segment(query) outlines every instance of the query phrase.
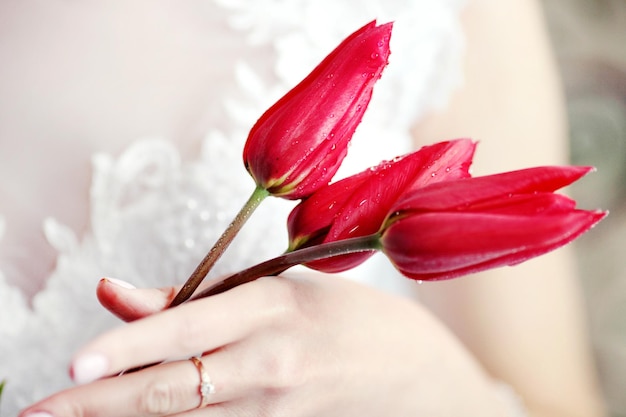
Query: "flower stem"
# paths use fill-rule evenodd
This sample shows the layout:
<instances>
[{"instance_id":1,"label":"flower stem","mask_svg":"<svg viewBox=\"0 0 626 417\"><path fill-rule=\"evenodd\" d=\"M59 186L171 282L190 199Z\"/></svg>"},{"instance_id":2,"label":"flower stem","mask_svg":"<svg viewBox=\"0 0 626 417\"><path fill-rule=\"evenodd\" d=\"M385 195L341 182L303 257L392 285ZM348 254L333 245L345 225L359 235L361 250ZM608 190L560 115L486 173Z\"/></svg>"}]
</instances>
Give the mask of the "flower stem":
<instances>
[{"instance_id":1,"label":"flower stem","mask_svg":"<svg viewBox=\"0 0 626 417\"><path fill-rule=\"evenodd\" d=\"M261 277L277 275L294 266L313 261L351 253L380 250L379 233L362 237L359 237L326 243L289 252L267 261L261 263L216 282L208 288L202 291L192 298L193 300L210 296L225 292L235 287L255 280Z\"/></svg>"},{"instance_id":2,"label":"flower stem","mask_svg":"<svg viewBox=\"0 0 626 417\"><path fill-rule=\"evenodd\" d=\"M247 201L236 216L196 268L170 304L170 308L178 305L189 299L205 277L230 244L234 238L251 215L260 204L270 193L263 188L257 186Z\"/></svg>"}]
</instances>

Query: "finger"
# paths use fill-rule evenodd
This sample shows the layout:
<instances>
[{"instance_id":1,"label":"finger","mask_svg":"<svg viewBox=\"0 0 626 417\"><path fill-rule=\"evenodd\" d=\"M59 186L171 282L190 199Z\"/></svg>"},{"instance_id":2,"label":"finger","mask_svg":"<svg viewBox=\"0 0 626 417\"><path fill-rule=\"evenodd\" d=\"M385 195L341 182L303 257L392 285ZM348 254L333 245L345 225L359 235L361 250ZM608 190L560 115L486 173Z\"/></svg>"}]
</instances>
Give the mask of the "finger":
<instances>
[{"instance_id":1,"label":"finger","mask_svg":"<svg viewBox=\"0 0 626 417\"><path fill-rule=\"evenodd\" d=\"M111 278L102 278L98 284L96 292L98 299L102 305L112 313L121 319L128 322L142 318L163 310L167 307L177 292L179 287L169 287L149 289L138 289L123 281Z\"/></svg>"},{"instance_id":2,"label":"finger","mask_svg":"<svg viewBox=\"0 0 626 417\"><path fill-rule=\"evenodd\" d=\"M205 407L233 399L237 394L235 386L236 381L229 381L225 384L213 383L214 391L203 396L200 390L201 380L198 368L189 359L164 364L135 373L100 380L93 383L76 387L59 393L32 406L20 415L27 417L30 413L45 412L53 416L76 417L80 416L105 417L168 416L192 411L201 406ZM219 370L215 374L230 375L218 365L229 362L218 358L212 362L213 369L205 366L205 370ZM201 358L202 363L206 363L206 358Z\"/></svg>"},{"instance_id":3,"label":"finger","mask_svg":"<svg viewBox=\"0 0 626 417\"><path fill-rule=\"evenodd\" d=\"M142 318L163 310L170 304L181 287L179 286L171 286L159 288L142 289L138 289L131 284L114 278L102 278L98 284L96 293L101 305L122 320L128 322ZM199 286L198 291L200 291L205 287L211 285L211 282L205 282Z\"/></svg>"},{"instance_id":4,"label":"finger","mask_svg":"<svg viewBox=\"0 0 626 417\"><path fill-rule=\"evenodd\" d=\"M236 288L220 295L187 303L133 322L105 333L80 350L72 363L71 374L76 382L84 383L125 370L173 358L188 357L199 353L213 350L242 339L256 329L271 321L278 313L282 313L285 307L279 298L278 284L279 278L266 278Z\"/></svg>"}]
</instances>

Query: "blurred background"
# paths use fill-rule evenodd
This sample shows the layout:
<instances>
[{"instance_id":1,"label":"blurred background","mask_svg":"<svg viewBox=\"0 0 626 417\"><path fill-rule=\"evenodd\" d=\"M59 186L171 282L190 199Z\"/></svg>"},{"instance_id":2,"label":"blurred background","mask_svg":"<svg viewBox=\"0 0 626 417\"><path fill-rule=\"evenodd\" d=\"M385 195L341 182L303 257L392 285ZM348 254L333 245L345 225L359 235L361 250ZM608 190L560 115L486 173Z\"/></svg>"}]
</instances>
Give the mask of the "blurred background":
<instances>
[{"instance_id":1,"label":"blurred background","mask_svg":"<svg viewBox=\"0 0 626 417\"><path fill-rule=\"evenodd\" d=\"M586 292L594 348L612 417L626 417L626 0L543 0L548 24L564 83L570 127L572 163L597 166L597 171L577 184L571 191L583 207L608 209L611 215L594 230L576 243L581 275Z\"/></svg>"},{"instance_id":2,"label":"blurred background","mask_svg":"<svg viewBox=\"0 0 626 417\"><path fill-rule=\"evenodd\" d=\"M610 216L593 231L575 243L587 302L593 346L612 417L626 417L626 0L539 0L543 3L550 33L565 87L570 128L572 163L597 166L597 172L576 183L571 192L584 208L602 208L610 211ZM154 77L140 85L147 86L147 90L134 90L128 95L139 99L118 105L106 91L93 100L111 113L116 120L126 120L127 126L120 123L112 124L101 131L102 137L117 138L117 129L125 129L134 138L146 133L138 130L143 119L160 120L159 115L166 114L177 123L168 131L165 126L155 126L169 137L196 137L203 132L189 120L202 119L196 112L204 108L206 85L202 84L212 63L209 56L199 64L189 65L187 51L178 45L188 45L188 39L211 37L200 21L180 13L159 14L159 10L147 11L134 6L136 14L155 13L145 21L160 25L159 30L146 33L159 33L154 49L141 52L147 55L146 62L158 62L162 69L162 79L153 75L150 68L133 68L132 76L145 81L146 77ZM58 112L74 109L71 103L80 102L83 84L66 91L66 86L49 83L43 76L43 83L33 85L32 94L36 97L43 85L49 85L47 92L55 93L57 88L66 102L50 114L33 112L36 117L54 118ZM83 22L69 19L65 22L71 30L73 24L93 25L95 29L83 39L71 39L72 43L45 52L50 55L59 54L65 56L91 42L108 45L97 36L98 21ZM50 25L51 15L32 9L28 14L38 25L37 35L45 39L49 30L64 30L62 25ZM0 35L11 25L18 25L21 21L9 20L7 11L20 4L19 0L7 1L0 0ZM179 81L173 77L184 66L188 85L196 86L191 100L180 91ZM84 68L62 67L41 69L33 64L32 70L53 78L65 71L79 72ZM195 22L175 39L165 37L182 19ZM126 71L124 62L117 62L103 82L116 87L116 71ZM142 43L126 42L123 57L131 57ZM5 120L21 108L12 104L2 109ZM149 88L155 84L167 87L158 98L153 97ZM122 31L129 28L133 19L129 18L120 23ZM76 128L72 132L75 138L84 138L84 132ZM144 109L147 102L156 110L153 114ZM127 108L140 109L132 114L132 119L128 118ZM0 49L11 47L0 37ZM113 56L111 50L104 50L103 58ZM95 68L106 63L96 59L93 63ZM69 177L74 177L74 167L68 167ZM33 123L32 130L36 132L43 127ZM80 150L91 155L91 147ZM79 7L82 2L65 2ZM76 139L70 143L75 153ZM45 150L38 153L43 158L47 157ZM46 145L44 134L39 146ZM59 218L63 223L70 223L69 219ZM164 62L162 57L176 57ZM103 139L95 136L94 142Z\"/></svg>"}]
</instances>

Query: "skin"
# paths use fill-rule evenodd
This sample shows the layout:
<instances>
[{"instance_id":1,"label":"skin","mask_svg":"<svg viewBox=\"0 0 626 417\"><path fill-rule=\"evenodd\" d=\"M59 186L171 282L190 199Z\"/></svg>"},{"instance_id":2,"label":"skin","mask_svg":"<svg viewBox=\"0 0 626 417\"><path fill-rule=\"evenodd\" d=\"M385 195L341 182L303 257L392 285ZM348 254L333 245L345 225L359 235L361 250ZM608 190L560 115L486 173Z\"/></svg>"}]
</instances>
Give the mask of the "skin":
<instances>
[{"instance_id":1,"label":"skin","mask_svg":"<svg viewBox=\"0 0 626 417\"><path fill-rule=\"evenodd\" d=\"M419 286L420 303L383 293L337 277L314 273L291 274L259 280L217 296L161 312L177 289L131 289L112 280L101 280L97 290L101 304L129 323L95 338L76 353L70 369L78 385L37 403L21 414L44 412L59 416L303 416L504 416L509 412L497 396L494 381L499 379L515 387L532 416L597 417L604 416L591 365L581 303L568 250L560 251L515 268L502 269L463 279ZM450 137L469 136L489 143L478 152L476 173L502 171L530 165L564 162L565 136L561 97L535 2L514 0L507 3L476 0L469 5L465 18L468 41L465 88L458 93L445 113L432 115L415 129L416 145ZM207 409L195 410L199 402L197 369L187 360L170 362L113 378L98 378L173 357L188 357L200 353L217 389ZM93 358L102 358L99 369L93 365ZM84 366L91 357L93 366Z\"/></svg>"},{"instance_id":2,"label":"skin","mask_svg":"<svg viewBox=\"0 0 626 417\"><path fill-rule=\"evenodd\" d=\"M208 407L202 415L342 416L353 415L378 416L391 412L399 416L413 416L438 410L443 415L455 415L460 407L474 415L499 416L507 414L498 404L488 378L475 360L469 356L453 335L426 310L411 301L391 296L334 276L315 274L289 274L279 278L265 278L215 297L190 303L119 328L96 339L77 354L77 360L87 354L104 353L109 360L106 373L113 374L145 363L158 361L170 356L188 357L199 351L212 351L202 359L215 380L217 393L209 398L217 404ZM146 415L175 415L198 405L198 375L189 361L179 361L115 378L99 380L53 396L43 406L57 415L131 416ZM119 316L128 320L137 319L166 304L172 291L122 289L111 281L103 280L98 287L99 299ZM454 391L457 401L441 411L441 400ZM154 303L150 309L145 307L146 298ZM187 320L202 315L206 320ZM365 402L362 398L377 398L372 402ZM151 335L148 347L145 334ZM384 338L372 337L384 333Z\"/></svg>"},{"instance_id":3,"label":"skin","mask_svg":"<svg viewBox=\"0 0 626 417\"><path fill-rule=\"evenodd\" d=\"M578 286L571 248L567 247L516 267L489 271L473 277L430 285L420 290L420 300L446 323L481 362L488 372L511 383L524 399L533 416L604 416L588 345L583 302ZM468 50L465 66L466 84L457 94L444 114L435 114L414 130L416 138L469 136L489 143L479 148L473 170L475 175L539 165L567 163L567 134L562 93L538 3L525 1L495 2L473 1L465 16ZM510 19L511 9L516 17L513 31ZM527 364L542 364L530 373Z\"/></svg>"}]
</instances>

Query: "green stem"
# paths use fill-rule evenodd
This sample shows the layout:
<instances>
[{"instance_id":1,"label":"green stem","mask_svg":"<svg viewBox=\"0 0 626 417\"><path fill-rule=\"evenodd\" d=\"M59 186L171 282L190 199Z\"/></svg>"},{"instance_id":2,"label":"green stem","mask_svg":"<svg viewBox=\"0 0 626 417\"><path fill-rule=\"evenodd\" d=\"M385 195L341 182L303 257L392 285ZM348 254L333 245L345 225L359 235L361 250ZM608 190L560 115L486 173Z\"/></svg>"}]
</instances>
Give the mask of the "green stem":
<instances>
[{"instance_id":1,"label":"green stem","mask_svg":"<svg viewBox=\"0 0 626 417\"><path fill-rule=\"evenodd\" d=\"M352 253L376 250L380 249L379 233L366 236L348 239L322 244L286 253L282 255L254 266L218 281L192 298L193 300L218 294L224 292L242 284L253 281L261 277L277 275L294 266L317 260L324 259L336 256Z\"/></svg>"},{"instance_id":2,"label":"green stem","mask_svg":"<svg viewBox=\"0 0 626 417\"><path fill-rule=\"evenodd\" d=\"M170 304L170 308L178 305L189 299L205 277L230 244L234 238L251 215L260 204L270 193L266 190L257 186L250 197L233 220L229 225L194 271Z\"/></svg>"},{"instance_id":3,"label":"green stem","mask_svg":"<svg viewBox=\"0 0 626 417\"><path fill-rule=\"evenodd\" d=\"M2 380L1 382L0 380L0 401L2 397L2 393L6 384L6 380Z\"/></svg>"}]
</instances>

